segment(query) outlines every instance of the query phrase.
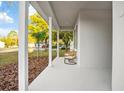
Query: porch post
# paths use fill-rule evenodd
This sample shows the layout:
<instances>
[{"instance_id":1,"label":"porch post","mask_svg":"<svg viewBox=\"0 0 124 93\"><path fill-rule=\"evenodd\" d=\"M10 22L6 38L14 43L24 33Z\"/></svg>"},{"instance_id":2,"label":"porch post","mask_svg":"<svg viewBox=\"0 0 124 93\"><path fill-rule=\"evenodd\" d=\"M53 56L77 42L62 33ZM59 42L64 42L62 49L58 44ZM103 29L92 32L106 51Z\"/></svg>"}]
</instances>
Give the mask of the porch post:
<instances>
[{"instance_id":1,"label":"porch post","mask_svg":"<svg viewBox=\"0 0 124 93\"><path fill-rule=\"evenodd\" d=\"M73 31L73 44L75 50L75 28Z\"/></svg>"},{"instance_id":2,"label":"porch post","mask_svg":"<svg viewBox=\"0 0 124 93\"><path fill-rule=\"evenodd\" d=\"M57 61L59 61L59 29L57 32Z\"/></svg>"},{"instance_id":3,"label":"porch post","mask_svg":"<svg viewBox=\"0 0 124 93\"><path fill-rule=\"evenodd\" d=\"M78 63L77 63L80 67L80 39L81 41L80 32L80 14L78 17L78 27L76 29L76 35L78 36L76 36L78 44L76 42L77 46L77 59Z\"/></svg>"},{"instance_id":4,"label":"porch post","mask_svg":"<svg viewBox=\"0 0 124 93\"><path fill-rule=\"evenodd\" d=\"M19 46L18 61L18 76L19 84L18 82L19 91L24 91L28 90L28 27L27 29L28 21L28 5L29 3L24 1L20 1L22 2L19 2L19 14L20 12L19 17L19 35L18 33L19 37Z\"/></svg>"},{"instance_id":5,"label":"porch post","mask_svg":"<svg viewBox=\"0 0 124 93\"><path fill-rule=\"evenodd\" d=\"M51 67L52 65L52 17L49 17L49 62L48 66Z\"/></svg>"}]
</instances>

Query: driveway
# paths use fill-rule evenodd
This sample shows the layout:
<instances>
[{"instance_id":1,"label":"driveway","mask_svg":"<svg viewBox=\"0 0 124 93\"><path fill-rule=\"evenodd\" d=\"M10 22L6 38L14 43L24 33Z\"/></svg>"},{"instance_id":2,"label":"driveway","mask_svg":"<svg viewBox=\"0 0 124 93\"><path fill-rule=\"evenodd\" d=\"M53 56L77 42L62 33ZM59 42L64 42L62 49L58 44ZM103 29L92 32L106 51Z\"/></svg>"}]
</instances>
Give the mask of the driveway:
<instances>
[{"instance_id":1,"label":"driveway","mask_svg":"<svg viewBox=\"0 0 124 93\"><path fill-rule=\"evenodd\" d=\"M0 49L0 53L2 53L13 52L18 51L18 48L7 48L5 49Z\"/></svg>"}]
</instances>

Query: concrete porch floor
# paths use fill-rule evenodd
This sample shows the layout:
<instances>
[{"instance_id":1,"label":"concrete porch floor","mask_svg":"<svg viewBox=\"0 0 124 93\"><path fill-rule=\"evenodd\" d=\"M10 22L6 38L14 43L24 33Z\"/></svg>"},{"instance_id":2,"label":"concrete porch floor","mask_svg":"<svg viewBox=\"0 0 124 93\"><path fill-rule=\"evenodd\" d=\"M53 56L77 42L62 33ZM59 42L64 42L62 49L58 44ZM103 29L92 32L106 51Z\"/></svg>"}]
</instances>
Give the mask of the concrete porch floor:
<instances>
[{"instance_id":1,"label":"concrete porch floor","mask_svg":"<svg viewBox=\"0 0 124 93\"><path fill-rule=\"evenodd\" d=\"M58 63L56 58L53 62L53 67L48 67L32 82L29 86L29 90L32 91L111 91L111 71L110 69L96 68L86 68L80 67L77 65L70 65L64 64L64 58L60 58Z\"/></svg>"}]
</instances>

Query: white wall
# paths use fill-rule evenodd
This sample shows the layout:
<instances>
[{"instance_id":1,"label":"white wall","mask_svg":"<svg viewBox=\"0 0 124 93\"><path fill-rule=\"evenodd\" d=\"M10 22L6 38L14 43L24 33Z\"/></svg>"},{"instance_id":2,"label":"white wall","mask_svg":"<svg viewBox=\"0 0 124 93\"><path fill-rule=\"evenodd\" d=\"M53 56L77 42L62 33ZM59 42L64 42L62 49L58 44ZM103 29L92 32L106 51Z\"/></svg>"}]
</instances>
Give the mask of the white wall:
<instances>
[{"instance_id":1,"label":"white wall","mask_svg":"<svg viewBox=\"0 0 124 93\"><path fill-rule=\"evenodd\" d=\"M112 29L111 20L112 16L111 14L111 10L81 10L79 15L80 19L79 25L80 27L80 45L80 65L87 68L110 68L111 70L112 60Z\"/></svg>"},{"instance_id":2,"label":"white wall","mask_svg":"<svg viewBox=\"0 0 124 93\"><path fill-rule=\"evenodd\" d=\"M112 69L113 67L112 76L112 90L123 90L124 92L124 2L113 2L113 65Z\"/></svg>"}]
</instances>

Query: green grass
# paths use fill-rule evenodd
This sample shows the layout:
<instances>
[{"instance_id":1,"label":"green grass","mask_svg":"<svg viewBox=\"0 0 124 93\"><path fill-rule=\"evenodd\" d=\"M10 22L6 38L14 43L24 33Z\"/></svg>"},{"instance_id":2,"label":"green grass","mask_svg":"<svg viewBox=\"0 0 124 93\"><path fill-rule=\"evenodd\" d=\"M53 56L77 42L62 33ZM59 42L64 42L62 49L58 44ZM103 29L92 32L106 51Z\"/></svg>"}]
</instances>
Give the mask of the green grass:
<instances>
[{"instance_id":1,"label":"green grass","mask_svg":"<svg viewBox=\"0 0 124 93\"><path fill-rule=\"evenodd\" d=\"M0 53L0 66L7 65L5 64L17 63L18 61L18 52L9 52L5 53ZM48 56L48 50L44 50L46 51L41 51L39 52L39 56L46 56L44 57ZM37 56L37 51L33 51L33 52L28 54L29 57ZM64 54L65 50L60 50L60 57L64 56ZM54 51L53 49L52 56L55 58L57 54L55 49Z\"/></svg>"},{"instance_id":2,"label":"green grass","mask_svg":"<svg viewBox=\"0 0 124 93\"><path fill-rule=\"evenodd\" d=\"M18 61L18 53L16 52L9 52L7 53L0 53L0 66L7 64L13 63L17 63Z\"/></svg>"},{"instance_id":3,"label":"green grass","mask_svg":"<svg viewBox=\"0 0 124 93\"><path fill-rule=\"evenodd\" d=\"M63 57L66 51L62 49L60 49L59 52L59 56L62 57Z\"/></svg>"}]
</instances>

